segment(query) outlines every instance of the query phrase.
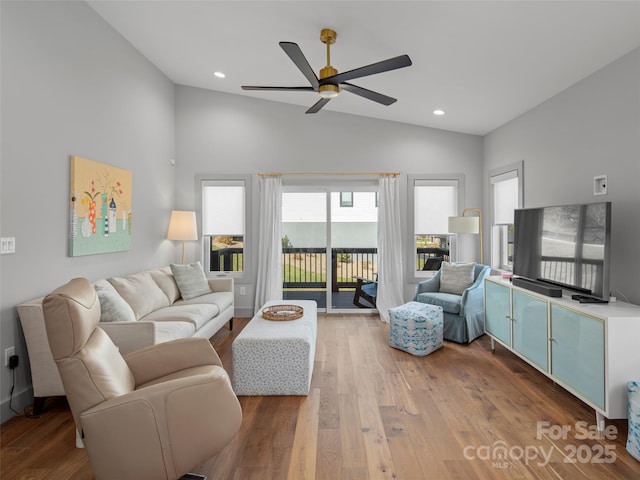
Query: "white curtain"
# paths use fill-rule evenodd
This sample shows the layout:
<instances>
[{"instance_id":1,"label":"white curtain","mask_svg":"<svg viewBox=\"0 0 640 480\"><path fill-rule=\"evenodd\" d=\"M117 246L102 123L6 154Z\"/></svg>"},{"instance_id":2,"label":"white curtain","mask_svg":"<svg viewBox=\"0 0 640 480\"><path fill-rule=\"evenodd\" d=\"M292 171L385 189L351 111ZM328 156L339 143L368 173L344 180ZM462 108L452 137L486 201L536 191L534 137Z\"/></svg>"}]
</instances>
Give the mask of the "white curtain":
<instances>
[{"instance_id":1,"label":"white curtain","mask_svg":"<svg viewBox=\"0 0 640 480\"><path fill-rule=\"evenodd\" d=\"M282 247L281 221L282 217L282 183L280 177L260 177L260 210L258 244L258 266L255 303L255 312L259 311L267 300L282 300L282 267L281 263Z\"/></svg>"},{"instance_id":2,"label":"white curtain","mask_svg":"<svg viewBox=\"0 0 640 480\"><path fill-rule=\"evenodd\" d=\"M403 286L404 282L403 271L403 259L400 214L400 202L399 183L397 177L380 177L379 183L378 234L378 277L377 306L381 319L388 323L389 319L388 309L404 304Z\"/></svg>"}]
</instances>

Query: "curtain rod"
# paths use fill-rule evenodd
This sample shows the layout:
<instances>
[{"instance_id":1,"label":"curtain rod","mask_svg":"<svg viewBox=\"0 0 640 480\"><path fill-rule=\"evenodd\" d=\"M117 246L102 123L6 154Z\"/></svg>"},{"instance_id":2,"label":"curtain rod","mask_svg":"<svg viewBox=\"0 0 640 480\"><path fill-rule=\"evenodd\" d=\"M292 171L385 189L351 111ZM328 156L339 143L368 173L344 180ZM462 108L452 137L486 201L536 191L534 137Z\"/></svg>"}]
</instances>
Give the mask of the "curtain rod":
<instances>
[{"instance_id":1,"label":"curtain rod","mask_svg":"<svg viewBox=\"0 0 640 480\"><path fill-rule=\"evenodd\" d=\"M320 172L298 173L289 173L267 172L261 172L256 175L263 177L273 177L296 176L370 176L393 177L399 176L401 172Z\"/></svg>"}]
</instances>

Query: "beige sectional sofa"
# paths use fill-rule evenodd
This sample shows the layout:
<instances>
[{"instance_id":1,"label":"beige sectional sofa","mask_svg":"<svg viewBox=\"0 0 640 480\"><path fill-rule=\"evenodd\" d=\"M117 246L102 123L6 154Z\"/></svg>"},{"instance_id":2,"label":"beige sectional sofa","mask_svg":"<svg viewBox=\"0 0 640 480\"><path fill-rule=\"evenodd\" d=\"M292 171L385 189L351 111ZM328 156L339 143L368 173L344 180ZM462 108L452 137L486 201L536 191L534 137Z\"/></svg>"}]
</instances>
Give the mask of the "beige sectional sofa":
<instances>
[{"instance_id":1,"label":"beige sectional sofa","mask_svg":"<svg viewBox=\"0 0 640 480\"><path fill-rule=\"evenodd\" d=\"M228 321L231 330L234 312L234 286L232 278L214 278L205 280L207 285L192 297L193 291L184 298L175 280L170 267L166 266L126 276L99 280L94 283L101 305L101 320L99 325L111 338L123 355L147 346L176 339L193 337L210 338ZM29 357L34 395L34 410L40 410L45 397L64 395L64 389L47 340L42 307L42 297L17 306L25 338Z\"/></svg>"}]
</instances>

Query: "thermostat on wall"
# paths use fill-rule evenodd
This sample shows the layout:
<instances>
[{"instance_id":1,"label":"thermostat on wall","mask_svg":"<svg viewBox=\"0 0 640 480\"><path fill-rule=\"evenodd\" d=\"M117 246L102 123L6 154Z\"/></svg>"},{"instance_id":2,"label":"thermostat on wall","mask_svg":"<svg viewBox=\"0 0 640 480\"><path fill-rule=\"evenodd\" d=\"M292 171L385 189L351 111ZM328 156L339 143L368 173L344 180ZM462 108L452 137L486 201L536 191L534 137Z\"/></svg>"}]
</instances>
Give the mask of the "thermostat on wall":
<instances>
[{"instance_id":1,"label":"thermostat on wall","mask_svg":"<svg viewBox=\"0 0 640 480\"><path fill-rule=\"evenodd\" d=\"M607 193L607 175L600 175L594 177L594 195L606 195Z\"/></svg>"}]
</instances>

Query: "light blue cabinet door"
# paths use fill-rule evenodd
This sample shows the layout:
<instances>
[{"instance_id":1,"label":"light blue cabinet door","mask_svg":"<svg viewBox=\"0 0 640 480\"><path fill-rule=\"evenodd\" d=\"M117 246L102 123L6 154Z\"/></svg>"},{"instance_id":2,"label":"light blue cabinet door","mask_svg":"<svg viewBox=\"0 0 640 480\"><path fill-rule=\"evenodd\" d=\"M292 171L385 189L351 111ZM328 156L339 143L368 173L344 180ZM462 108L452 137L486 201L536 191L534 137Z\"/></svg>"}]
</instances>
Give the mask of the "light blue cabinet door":
<instances>
[{"instance_id":1,"label":"light blue cabinet door","mask_svg":"<svg viewBox=\"0 0 640 480\"><path fill-rule=\"evenodd\" d=\"M515 350L529 360L545 370L548 370L548 345L547 314L548 302L519 291L514 290L512 293L513 310L512 314L513 320L513 346Z\"/></svg>"},{"instance_id":2,"label":"light blue cabinet door","mask_svg":"<svg viewBox=\"0 0 640 480\"><path fill-rule=\"evenodd\" d=\"M600 320L557 305L551 304L551 340L552 375L561 380L601 408L605 409L605 395L604 322Z\"/></svg>"},{"instance_id":3,"label":"light blue cabinet door","mask_svg":"<svg viewBox=\"0 0 640 480\"><path fill-rule=\"evenodd\" d=\"M485 281L485 331L493 336L511 348L511 330L510 307L510 288L491 281Z\"/></svg>"}]
</instances>

